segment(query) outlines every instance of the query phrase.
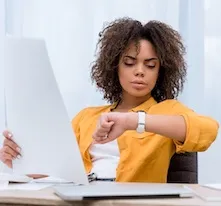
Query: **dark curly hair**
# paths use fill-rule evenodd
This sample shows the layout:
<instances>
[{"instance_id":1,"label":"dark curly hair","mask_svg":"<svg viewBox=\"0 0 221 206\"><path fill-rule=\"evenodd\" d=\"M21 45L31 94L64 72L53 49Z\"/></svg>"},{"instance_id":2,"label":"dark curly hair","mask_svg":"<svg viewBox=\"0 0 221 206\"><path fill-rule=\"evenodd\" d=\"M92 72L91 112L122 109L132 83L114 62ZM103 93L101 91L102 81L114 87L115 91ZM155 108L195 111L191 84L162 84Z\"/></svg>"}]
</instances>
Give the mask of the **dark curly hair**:
<instances>
[{"instance_id":1,"label":"dark curly hair","mask_svg":"<svg viewBox=\"0 0 221 206\"><path fill-rule=\"evenodd\" d=\"M91 75L92 81L96 83L97 87L104 93L104 99L111 103L116 102L121 100L122 87L121 86L118 77L118 67L120 59L128 47L129 44L133 42L138 45L137 49L139 50L139 40L144 39L151 42L155 49L160 62L159 76L155 87L152 91L151 94L156 101L160 102L167 99L175 99L182 90L185 81L186 73L186 63L184 59L185 48L181 40L181 37L179 33L166 24L158 21L149 21L147 24L143 25L139 21L128 18L122 18L114 21L105 27L99 35L97 58L96 60L92 65Z\"/></svg>"}]
</instances>

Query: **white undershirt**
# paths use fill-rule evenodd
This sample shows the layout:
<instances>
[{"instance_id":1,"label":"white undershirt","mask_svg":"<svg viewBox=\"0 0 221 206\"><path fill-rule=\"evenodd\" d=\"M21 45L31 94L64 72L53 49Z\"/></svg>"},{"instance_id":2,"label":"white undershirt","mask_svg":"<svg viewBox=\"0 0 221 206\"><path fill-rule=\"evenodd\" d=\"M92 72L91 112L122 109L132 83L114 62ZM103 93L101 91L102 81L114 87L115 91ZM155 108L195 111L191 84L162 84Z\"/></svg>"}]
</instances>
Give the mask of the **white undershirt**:
<instances>
[{"instance_id":1,"label":"white undershirt","mask_svg":"<svg viewBox=\"0 0 221 206\"><path fill-rule=\"evenodd\" d=\"M117 140L115 140L105 144L92 144L89 149L89 152L91 156L92 160L92 168L91 172L95 173L99 178L115 178L116 176L116 169L119 161L120 155Z\"/></svg>"}]
</instances>

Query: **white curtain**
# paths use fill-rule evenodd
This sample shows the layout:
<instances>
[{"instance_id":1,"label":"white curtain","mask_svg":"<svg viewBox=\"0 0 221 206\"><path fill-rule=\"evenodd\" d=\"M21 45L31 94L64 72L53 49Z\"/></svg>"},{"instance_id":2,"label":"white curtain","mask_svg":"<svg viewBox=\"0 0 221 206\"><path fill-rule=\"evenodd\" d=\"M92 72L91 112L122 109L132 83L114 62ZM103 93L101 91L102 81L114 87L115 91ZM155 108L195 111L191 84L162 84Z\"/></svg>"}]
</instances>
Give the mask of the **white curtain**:
<instances>
[{"instance_id":1,"label":"white curtain","mask_svg":"<svg viewBox=\"0 0 221 206\"><path fill-rule=\"evenodd\" d=\"M93 0L5 0L6 8L6 31L8 35L40 38L44 38L48 49L50 59L61 91L71 119L79 110L87 106L105 104L100 93L97 92L95 87L91 85L90 76L90 64L94 59L94 53L99 31L102 29L104 22L111 21L117 18L126 16L134 18L144 22L154 19L163 21L171 25L182 33L188 53L186 57L189 65L188 78L184 91L180 98L183 102L194 109L198 112L208 114L213 116L220 120L221 116L217 109L213 108L221 102L215 92L215 87L218 87L219 81L215 84L215 79L213 79L218 77L214 75L215 67L211 68L211 64L207 62L213 61L213 53L217 53L208 41L214 42L218 40L209 40L206 35L206 44L204 44L204 21L204 15L209 16L208 10L204 10L204 0L139 0L135 1L129 0ZM214 164L213 159L218 161L221 156L218 148L219 139L208 152L199 155L199 179L201 183L206 182L210 182L221 181L221 168L220 164ZM204 46L207 50L204 54ZM0 89L0 101L2 95ZM0 103L2 109L2 100ZM4 126L0 125L0 129ZM212 175L208 175L209 171ZM211 53L208 54L209 49Z\"/></svg>"},{"instance_id":2,"label":"white curtain","mask_svg":"<svg viewBox=\"0 0 221 206\"><path fill-rule=\"evenodd\" d=\"M204 112L216 118L221 124L221 111L220 107L221 103L221 94L220 90L221 86L221 79L220 81L221 73L221 68L220 70L221 60L220 56L221 52L221 27L220 23L221 15L220 11L221 5L221 1L217 0L205 0L204 10L205 18L204 27L205 25L204 32L205 30L204 36L205 40L204 45L204 51L205 49L204 58L204 86L203 84L204 94L205 98L204 99L205 103ZM220 144L221 146L220 133L216 141L209 150L209 151L200 155L200 165L203 170L200 176L202 180L209 180L212 182L221 182L221 153Z\"/></svg>"}]
</instances>

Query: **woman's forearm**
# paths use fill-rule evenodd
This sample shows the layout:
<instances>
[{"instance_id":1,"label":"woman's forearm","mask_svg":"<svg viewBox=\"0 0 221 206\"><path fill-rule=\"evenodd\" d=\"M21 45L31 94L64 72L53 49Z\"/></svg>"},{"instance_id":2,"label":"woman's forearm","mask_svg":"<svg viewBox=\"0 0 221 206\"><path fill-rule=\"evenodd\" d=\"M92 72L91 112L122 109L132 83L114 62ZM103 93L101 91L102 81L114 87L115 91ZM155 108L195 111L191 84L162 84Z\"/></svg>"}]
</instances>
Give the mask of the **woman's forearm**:
<instances>
[{"instance_id":1,"label":"woman's forearm","mask_svg":"<svg viewBox=\"0 0 221 206\"><path fill-rule=\"evenodd\" d=\"M179 141L184 142L185 141L186 133L186 126L185 121L183 117L178 115L148 115L147 113L146 118L146 126L145 128L147 132L157 133L158 134L175 139Z\"/></svg>"},{"instance_id":2,"label":"woman's forearm","mask_svg":"<svg viewBox=\"0 0 221 206\"><path fill-rule=\"evenodd\" d=\"M178 115L154 115L146 114L146 119L145 128L146 132L149 132L159 134L167 137L172 138L181 142L183 142L185 141L186 133L186 125L185 121L183 117ZM129 124L130 129L135 129L137 128L138 120L138 114L136 113L131 113L130 118L131 119Z\"/></svg>"}]
</instances>

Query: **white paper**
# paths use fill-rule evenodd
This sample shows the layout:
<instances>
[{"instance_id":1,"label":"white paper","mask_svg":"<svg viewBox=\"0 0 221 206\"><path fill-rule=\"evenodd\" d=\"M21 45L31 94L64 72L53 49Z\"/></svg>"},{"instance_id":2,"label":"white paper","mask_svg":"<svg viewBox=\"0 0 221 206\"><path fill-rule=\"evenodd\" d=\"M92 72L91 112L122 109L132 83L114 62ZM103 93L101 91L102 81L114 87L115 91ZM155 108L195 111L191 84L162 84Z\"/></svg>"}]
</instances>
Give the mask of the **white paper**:
<instances>
[{"instance_id":1,"label":"white paper","mask_svg":"<svg viewBox=\"0 0 221 206\"><path fill-rule=\"evenodd\" d=\"M1 191L10 190L21 190L34 191L44 189L52 186L53 184L36 183L22 183L24 184L18 183L14 183L12 184L4 185L0 185L0 189Z\"/></svg>"},{"instance_id":2,"label":"white paper","mask_svg":"<svg viewBox=\"0 0 221 206\"><path fill-rule=\"evenodd\" d=\"M74 183L70 181L68 181L64 179L53 177L47 177L45 178L33 179L32 182L39 183L48 183L59 184L70 183Z\"/></svg>"},{"instance_id":3,"label":"white paper","mask_svg":"<svg viewBox=\"0 0 221 206\"><path fill-rule=\"evenodd\" d=\"M34 179L29 177L25 175L21 175L5 173L0 173L0 185L6 185L8 182L13 183L42 183L59 184L67 184L69 183L73 184L73 182L72 181L68 181L64 179L53 177L49 176L49 177ZM77 185L79 184L74 183Z\"/></svg>"},{"instance_id":4,"label":"white paper","mask_svg":"<svg viewBox=\"0 0 221 206\"><path fill-rule=\"evenodd\" d=\"M9 182L10 181L4 180L0 180L0 190L4 190L4 189L8 188Z\"/></svg>"},{"instance_id":5,"label":"white paper","mask_svg":"<svg viewBox=\"0 0 221 206\"><path fill-rule=\"evenodd\" d=\"M206 184L202 186L207 187L213 189L221 190L221 182L220 184L216 183L217 184Z\"/></svg>"},{"instance_id":6,"label":"white paper","mask_svg":"<svg viewBox=\"0 0 221 206\"><path fill-rule=\"evenodd\" d=\"M24 183L32 181L32 178L29 177L25 175L17 175L12 173L8 174L10 173L0 173L0 181L16 182L18 183L21 182L19 183Z\"/></svg>"},{"instance_id":7,"label":"white paper","mask_svg":"<svg viewBox=\"0 0 221 206\"><path fill-rule=\"evenodd\" d=\"M8 127L13 133L15 142L22 148L22 158L13 161L13 169L15 174L42 174L56 177L82 184L89 184L76 139L72 130L71 124L51 67L45 46L44 41L25 39L17 39L7 38L5 45L5 76L6 112Z\"/></svg>"}]
</instances>

